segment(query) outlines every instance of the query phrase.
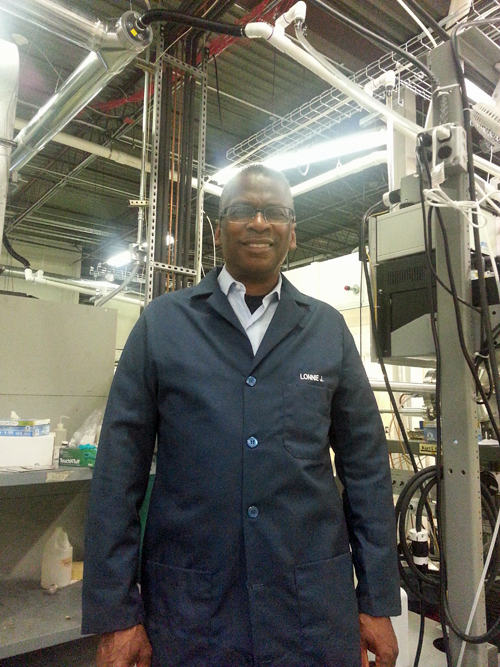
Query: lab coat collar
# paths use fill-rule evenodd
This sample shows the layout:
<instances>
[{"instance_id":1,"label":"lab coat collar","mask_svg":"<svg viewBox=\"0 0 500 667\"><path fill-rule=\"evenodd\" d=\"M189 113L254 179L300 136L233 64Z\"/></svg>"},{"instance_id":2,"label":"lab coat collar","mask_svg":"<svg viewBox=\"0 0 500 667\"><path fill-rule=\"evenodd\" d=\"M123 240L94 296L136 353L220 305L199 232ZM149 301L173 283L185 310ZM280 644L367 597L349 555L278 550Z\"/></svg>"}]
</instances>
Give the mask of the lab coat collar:
<instances>
[{"instance_id":1,"label":"lab coat collar","mask_svg":"<svg viewBox=\"0 0 500 667\"><path fill-rule=\"evenodd\" d=\"M252 368L255 368L270 351L297 326L303 326L305 319L309 312L310 299L295 288L283 274L281 296L278 307L253 361ZM241 332L249 344L248 339L244 331L226 297L220 289L217 278L221 268L212 270L200 283L192 289L192 299L206 298L209 305Z\"/></svg>"}]
</instances>

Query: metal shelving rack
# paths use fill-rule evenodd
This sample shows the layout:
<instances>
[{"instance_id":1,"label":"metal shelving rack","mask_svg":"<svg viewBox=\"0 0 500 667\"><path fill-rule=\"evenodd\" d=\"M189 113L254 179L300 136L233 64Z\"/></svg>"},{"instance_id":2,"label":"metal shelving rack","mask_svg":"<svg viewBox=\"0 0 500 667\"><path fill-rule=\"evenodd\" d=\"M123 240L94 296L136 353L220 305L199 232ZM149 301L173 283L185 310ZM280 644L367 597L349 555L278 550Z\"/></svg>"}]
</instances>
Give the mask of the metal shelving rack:
<instances>
[{"instance_id":1,"label":"metal shelving rack","mask_svg":"<svg viewBox=\"0 0 500 667\"><path fill-rule=\"evenodd\" d=\"M50 595L41 588L38 580L23 577L18 579L0 580L0 659L70 641L81 638L81 583L77 582ZM71 498L75 494L86 494L89 488L93 472L91 468L62 468L21 472L0 472L0 512L4 510L3 505L22 504L28 497L31 501L42 505L47 496ZM83 532L83 516L77 530ZM16 549L15 543L12 548Z\"/></svg>"}]
</instances>

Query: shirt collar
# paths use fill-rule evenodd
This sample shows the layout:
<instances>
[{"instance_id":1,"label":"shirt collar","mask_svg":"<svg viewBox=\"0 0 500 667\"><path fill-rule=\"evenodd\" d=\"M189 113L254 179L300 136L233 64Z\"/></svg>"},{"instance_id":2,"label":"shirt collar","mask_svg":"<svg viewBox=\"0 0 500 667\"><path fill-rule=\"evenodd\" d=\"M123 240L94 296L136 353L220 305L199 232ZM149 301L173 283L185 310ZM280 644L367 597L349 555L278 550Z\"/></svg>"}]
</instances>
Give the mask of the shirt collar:
<instances>
[{"instance_id":1,"label":"shirt collar","mask_svg":"<svg viewBox=\"0 0 500 667\"><path fill-rule=\"evenodd\" d=\"M244 285L233 278L224 265L217 278L221 291L227 296L232 287L233 287L244 294L246 293L246 289ZM280 272L278 282L274 289L263 298L267 301L274 297L270 296L276 293L278 301L281 297L282 277Z\"/></svg>"}]
</instances>

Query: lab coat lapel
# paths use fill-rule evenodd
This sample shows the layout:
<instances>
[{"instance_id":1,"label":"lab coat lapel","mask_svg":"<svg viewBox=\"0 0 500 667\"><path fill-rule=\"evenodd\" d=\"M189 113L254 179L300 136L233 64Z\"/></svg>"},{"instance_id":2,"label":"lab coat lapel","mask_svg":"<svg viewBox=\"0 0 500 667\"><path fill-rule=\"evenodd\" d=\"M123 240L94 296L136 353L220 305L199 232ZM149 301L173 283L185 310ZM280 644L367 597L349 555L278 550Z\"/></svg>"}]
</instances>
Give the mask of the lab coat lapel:
<instances>
[{"instance_id":1,"label":"lab coat lapel","mask_svg":"<svg viewBox=\"0 0 500 667\"><path fill-rule=\"evenodd\" d=\"M234 312L226 296L221 290L218 284L217 279L218 271L214 268L200 283L193 288L193 298L205 297L208 305L216 311L220 315L236 328L248 339L247 335Z\"/></svg>"},{"instance_id":2,"label":"lab coat lapel","mask_svg":"<svg viewBox=\"0 0 500 667\"><path fill-rule=\"evenodd\" d=\"M292 286L287 279L283 276L283 280L280 301L274 316L254 358L253 368L255 368L262 360L269 353L297 326L301 326L302 322L310 310L299 305L300 302L308 305L302 294Z\"/></svg>"}]
</instances>

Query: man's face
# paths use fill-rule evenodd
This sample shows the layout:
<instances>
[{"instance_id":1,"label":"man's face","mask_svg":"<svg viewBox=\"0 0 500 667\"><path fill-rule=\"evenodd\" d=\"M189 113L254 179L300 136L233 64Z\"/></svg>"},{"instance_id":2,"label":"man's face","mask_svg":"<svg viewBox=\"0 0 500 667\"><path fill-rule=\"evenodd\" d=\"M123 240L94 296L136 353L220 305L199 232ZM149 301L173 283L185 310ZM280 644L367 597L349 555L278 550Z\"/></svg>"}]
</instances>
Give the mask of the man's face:
<instances>
[{"instance_id":1,"label":"man's face","mask_svg":"<svg viewBox=\"0 0 500 667\"><path fill-rule=\"evenodd\" d=\"M284 224L269 224L260 212L248 223L233 223L225 219L221 220L215 234L216 244L221 246L227 269L233 278L245 284L248 290L249 285L270 285L269 289L273 288L278 279L280 269L289 249L296 249L295 224L291 222ZM293 208L293 202L287 188L281 182L260 174L250 173L235 177L232 183L229 197L225 206L232 206L240 204L248 204L257 209L263 209L268 206L276 206Z\"/></svg>"}]
</instances>

